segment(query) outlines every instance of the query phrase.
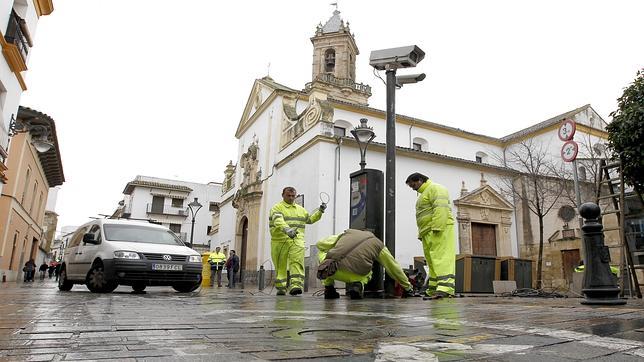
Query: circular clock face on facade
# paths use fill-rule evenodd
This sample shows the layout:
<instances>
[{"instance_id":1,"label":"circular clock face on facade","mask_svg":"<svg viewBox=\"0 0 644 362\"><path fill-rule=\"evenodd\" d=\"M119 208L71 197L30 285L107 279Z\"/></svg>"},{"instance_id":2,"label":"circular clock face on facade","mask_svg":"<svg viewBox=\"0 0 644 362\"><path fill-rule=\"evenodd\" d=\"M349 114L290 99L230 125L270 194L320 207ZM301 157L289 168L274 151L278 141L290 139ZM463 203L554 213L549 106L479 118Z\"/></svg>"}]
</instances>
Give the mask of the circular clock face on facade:
<instances>
[{"instance_id":1,"label":"circular clock face on facade","mask_svg":"<svg viewBox=\"0 0 644 362\"><path fill-rule=\"evenodd\" d=\"M571 162L575 160L577 156L578 150L578 144L574 141L567 141L562 147L561 151L561 155L562 159L566 162Z\"/></svg>"},{"instance_id":2,"label":"circular clock face on facade","mask_svg":"<svg viewBox=\"0 0 644 362\"><path fill-rule=\"evenodd\" d=\"M571 140L574 136L576 129L576 123L573 121L568 119L563 121L559 128L558 133L559 138L563 141L567 141Z\"/></svg>"}]
</instances>

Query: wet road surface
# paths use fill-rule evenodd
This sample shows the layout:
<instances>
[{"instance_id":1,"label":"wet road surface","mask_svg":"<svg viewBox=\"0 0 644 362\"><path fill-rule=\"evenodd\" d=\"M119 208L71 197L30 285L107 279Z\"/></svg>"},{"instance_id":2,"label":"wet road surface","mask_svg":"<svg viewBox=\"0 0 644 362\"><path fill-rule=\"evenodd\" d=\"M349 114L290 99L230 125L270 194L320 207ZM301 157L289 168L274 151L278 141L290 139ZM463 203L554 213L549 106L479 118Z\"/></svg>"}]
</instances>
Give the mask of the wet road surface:
<instances>
[{"instance_id":1,"label":"wet road surface","mask_svg":"<svg viewBox=\"0 0 644 362\"><path fill-rule=\"evenodd\" d=\"M74 286L71 292L58 292L53 281L46 280L33 283L4 283L0 285L0 360L41 361L118 359L122 361L147 360L226 361L310 359L348 361L444 361L467 360L504 361L566 361L571 360L640 361L644 359L644 302L630 299L627 305L615 307L592 307L579 304L579 299L548 299L485 297L472 297L435 301L424 301L420 298L352 301L347 298L326 301L309 293L299 297L270 295L251 287L245 289L205 288L193 293L181 294L169 288L148 288L146 294L132 294L130 287L120 287L112 294L92 294L83 286Z\"/></svg>"}]
</instances>

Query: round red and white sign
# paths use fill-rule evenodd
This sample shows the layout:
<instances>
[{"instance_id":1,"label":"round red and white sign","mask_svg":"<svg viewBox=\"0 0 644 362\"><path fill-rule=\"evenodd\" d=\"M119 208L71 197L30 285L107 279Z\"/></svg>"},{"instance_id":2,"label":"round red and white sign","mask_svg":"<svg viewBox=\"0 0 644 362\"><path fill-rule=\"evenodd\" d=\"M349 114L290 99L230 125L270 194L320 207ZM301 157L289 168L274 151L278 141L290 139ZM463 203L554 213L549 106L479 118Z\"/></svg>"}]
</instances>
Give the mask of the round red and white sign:
<instances>
[{"instance_id":1,"label":"round red and white sign","mask_svg":"<svg viewBox=\"0 0 644 362\"><path fill-rule=\"evenodd\" d=\"M573 120L567 119L562 122L562 123L559 128L558 133L559 138L563 141L567 141L572 140L576 131L576 124Z\"/></svg>"},{"instance_id":2,"label":"round red and white sign","mask_svg":"<svg viewBox=\"0 0 644 362\"><path fill-rule=\"evenodd\" d=\"M565 142L561 150L561 155L562 159L566 162L571 162L575 160L577 156L578 152L578 144L574 141L570 140L570 141Z\"/></svg>"}]
</instances>

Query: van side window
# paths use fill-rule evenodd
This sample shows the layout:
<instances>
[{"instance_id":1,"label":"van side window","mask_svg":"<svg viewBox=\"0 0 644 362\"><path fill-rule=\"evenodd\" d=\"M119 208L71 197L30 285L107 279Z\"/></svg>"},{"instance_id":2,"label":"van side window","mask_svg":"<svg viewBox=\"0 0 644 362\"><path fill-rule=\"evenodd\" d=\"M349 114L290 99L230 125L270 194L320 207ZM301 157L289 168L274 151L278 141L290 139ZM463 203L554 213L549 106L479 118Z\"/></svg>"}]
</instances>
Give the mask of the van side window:
<instances>
[{"instance_id":1,"label":"van side window","mask_svg":"<svg viewBox=\"0 0 644 362\"><path fill-rule=\"evenodd\" d=\"M80 244L87 229L87 227L82 227L77 230L74 234L69 243L67 247L75 247L79 245Z\"/></svg>"},{"instance_id":2,"label":"van side window","mask_svg":"<svg viewBox=\"0 0 644 362\"><path fill-rule=\"evenodd\" d=\"M94 239L98 241L100 243L102 240L101 236L100 227L99 225L93 225L87 233L92 234L94 235Z\"/></svg>"}]
</instances>

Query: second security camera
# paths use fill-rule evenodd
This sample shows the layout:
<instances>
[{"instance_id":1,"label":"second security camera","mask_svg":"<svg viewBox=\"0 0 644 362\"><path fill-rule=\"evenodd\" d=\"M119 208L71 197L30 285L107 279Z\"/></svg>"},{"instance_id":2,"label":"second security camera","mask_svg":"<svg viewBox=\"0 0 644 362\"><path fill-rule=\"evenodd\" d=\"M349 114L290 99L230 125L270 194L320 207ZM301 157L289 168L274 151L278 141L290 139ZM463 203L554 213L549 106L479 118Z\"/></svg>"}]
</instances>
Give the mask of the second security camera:
<instances>
[{"instance_id":1,"label":"second security camera","mask_svg":"<svg viewBox=\"0 0 644 362\"><path fill-rule=\"evenodd\" d=\"M422 61L425 55L425 52L415 45L372 51L370 56L370 60L369 64L378 70L408 68L415 67L418 63Z\"/></svg>"}]
</instances>

